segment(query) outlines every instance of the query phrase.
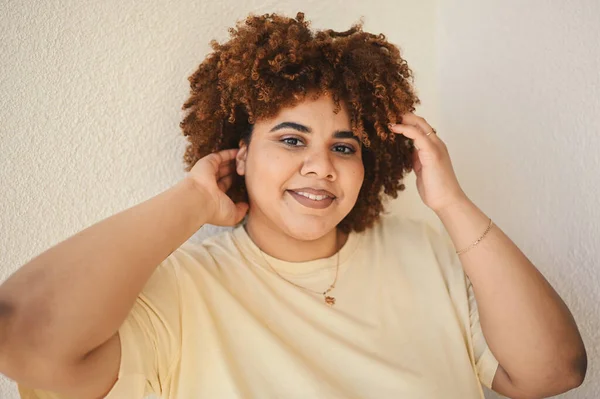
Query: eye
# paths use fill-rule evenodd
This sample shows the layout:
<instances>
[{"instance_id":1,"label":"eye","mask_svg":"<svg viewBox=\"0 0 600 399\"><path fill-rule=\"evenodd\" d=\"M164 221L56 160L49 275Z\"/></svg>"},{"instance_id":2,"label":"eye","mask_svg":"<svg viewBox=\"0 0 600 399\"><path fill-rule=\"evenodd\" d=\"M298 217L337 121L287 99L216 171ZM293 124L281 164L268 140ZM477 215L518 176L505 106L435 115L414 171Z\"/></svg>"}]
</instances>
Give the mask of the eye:
<instances>
[{"instance_id":1,"label":"eye","mask_svg":"<svg viewBox=\"0 0 600 399\"><path fill-rule=\"evenodd\" d=\"M334 145L335 152L339 152L345 155L350 155L355 153L356 151L352 146L346 145L336 145L335 147Z\"/></svg>"},{"instance_id":2,"label":"eye","mask_svg":"<svg viewBox=\"0 0 600 399\"><path fill-rule=\"evenodd\" d=\"M302 142L299 138L293 137L287 137L280 140L282 142L288 146L291 147L298 147L298 145L297 144Z\"/></svg>"}]
</instances>

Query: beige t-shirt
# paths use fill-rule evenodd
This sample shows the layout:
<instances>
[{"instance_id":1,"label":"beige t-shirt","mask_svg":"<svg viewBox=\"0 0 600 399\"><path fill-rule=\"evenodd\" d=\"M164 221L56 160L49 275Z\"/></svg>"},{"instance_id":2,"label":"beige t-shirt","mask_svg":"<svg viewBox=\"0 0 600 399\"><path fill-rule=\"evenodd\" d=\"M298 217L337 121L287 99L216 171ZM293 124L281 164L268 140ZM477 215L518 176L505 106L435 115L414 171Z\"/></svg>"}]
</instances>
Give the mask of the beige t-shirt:
<instances>
[{"instance_id":1,"label":"beige t-shirt","mask_svg":"<svg viewBox=\"0 0 600 399\"><path fill-rule=\"evenodd\" d=\"M206 239L201 245L187 242L174 252L156 269L120 330L122 351L119 379L107 397L111 399L137 399L153 392L167 399L208 398L427 398L464 399L484 397L480 384L490 387L498 365L483 336L472 288L446 232L439 233L425 222L389 214L368 231L351 234L340 252L338 282L331 294L337 301L333 308L325 304L323 296L307 292L283 280L271 271L242 226ZM337 256L299 263L281 261L265 254L266 259L282 276L302 286L319 291L326 289L334 279ZM61 398L50 393L18 386L23 399Z\"/></svg>"}]
</instances>

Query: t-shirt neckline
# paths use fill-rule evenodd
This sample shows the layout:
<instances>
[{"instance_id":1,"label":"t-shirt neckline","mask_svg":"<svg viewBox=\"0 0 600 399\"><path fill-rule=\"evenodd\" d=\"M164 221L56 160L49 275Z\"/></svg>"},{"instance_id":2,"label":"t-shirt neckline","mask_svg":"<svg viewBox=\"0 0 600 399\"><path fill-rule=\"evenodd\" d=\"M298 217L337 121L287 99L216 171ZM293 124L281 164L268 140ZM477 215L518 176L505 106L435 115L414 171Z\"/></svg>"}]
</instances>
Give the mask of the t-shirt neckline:
<instances>
[{"instance_id":1,"label":"t-shirt neckline","mask_svg":"<svg viewBox=\"0 0 600 399\"><path fill-rule=\"evenodd\" d=\"M261 251L248 234L242 224L232 230L232 235L234 239L239 246L244 255L262 268L269 270L269 266L265 264L265 258L270 266L282 275L298 276L311 274L337 267L336 266L339 254L339 264L341 269L343 265L354 253L358 248L363 234L352 231L350 232L346 241L340 250L331 256L326 258L321 258L309 261L299 262L295 262L285 261L271 256Z\"/></svg>"}]
</instances>

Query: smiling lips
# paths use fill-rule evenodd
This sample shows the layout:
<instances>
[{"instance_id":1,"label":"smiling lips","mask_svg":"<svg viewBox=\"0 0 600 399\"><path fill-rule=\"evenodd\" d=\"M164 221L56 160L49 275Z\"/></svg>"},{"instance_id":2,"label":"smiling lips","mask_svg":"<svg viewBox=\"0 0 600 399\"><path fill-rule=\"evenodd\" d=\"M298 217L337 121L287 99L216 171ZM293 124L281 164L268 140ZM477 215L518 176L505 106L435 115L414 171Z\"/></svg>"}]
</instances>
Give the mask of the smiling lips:
<instances>
[{"instance_id":1,"label":"smiling lips","mask_svg":"<svg viewBox=\"0 0 600 399\"><path fill-rule=\"evenodd\" d=\"M292 189L289 191L294 191L295 193L302 194L309 194L317 196L328 196L334 198L335 198L335 195L328 191L323 189L317 189L309 187L302 187L304 188Z\"/></svg>"},{"instance_id":2,"label":"smiling lips","mask_svg":"<svg viewBox=\"0 0 600 399\"><path fill-rule=\"evenodd\" d=\"M327 198L331 198L331 196L329 195L317 195L305 192L300 191L294 191L295 193L311 199L312 200L316 200L318 201L323 200Z\"/></svg>"},{"instance_id":3,"label":"smiling lips","mask_svg":"<svg viewBox=\"0 0 600 399\"><path fill-rule=\"evenodd\" d=\"M291 196L295 199L301 204L307 207L315 209L323 209L329 207L332 203L336 196L325 190L318 190L307 188L303 188L296 190L288 190Z\"/></svg>"}]
</instances>

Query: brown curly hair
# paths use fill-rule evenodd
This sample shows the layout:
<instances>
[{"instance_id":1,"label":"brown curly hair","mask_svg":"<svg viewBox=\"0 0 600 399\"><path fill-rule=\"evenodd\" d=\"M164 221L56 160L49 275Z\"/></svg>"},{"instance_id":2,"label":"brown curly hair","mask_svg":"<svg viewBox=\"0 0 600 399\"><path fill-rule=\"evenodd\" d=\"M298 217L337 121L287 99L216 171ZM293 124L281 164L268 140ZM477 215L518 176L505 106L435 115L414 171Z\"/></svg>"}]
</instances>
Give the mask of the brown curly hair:
<instances>
[{"instance_id":1,"label":"brown curly hair","mask_svg":"<svg viewBox=\"0 0 600 399\"><path fill-rule=\"evenodd\" d=\"M388 42L383 34L376 35L362 31L363 20L344 32L329 30L312 32L302 12L298 12L295 19L276 14L251 15L229 30L230 40L220 45L213 39L210 43L213 50L190 77L191 95L181 109L189 111L180 124L188 143L184 157L187 173L199 159L213 152L238 147L240 140L250 141L253 123L258 119L275 117L282 108L294 106L304 99L308 92L314 93L314 100L323 94L332 96L336 114L341 109L339 101L344 101L350 113L352 130L362 141L363 164L365 169L364 180L355 206L337 226L342 232L361 231L372 226L384 209L382 192L393 198L406 187L401 182L405 174L412 171L412 140L390 132L387 123L401 122L401 114L415 111L415 105L420 103L411 84L414 80L412 72L396 46ZM236 175L234 182L227 193L234 201L248 201L244 178Z\"/></svg>"}]
</instances>

